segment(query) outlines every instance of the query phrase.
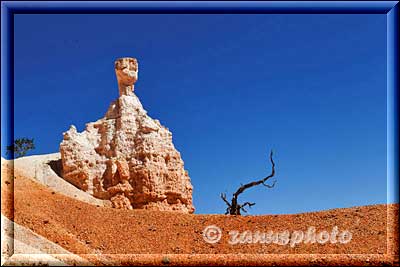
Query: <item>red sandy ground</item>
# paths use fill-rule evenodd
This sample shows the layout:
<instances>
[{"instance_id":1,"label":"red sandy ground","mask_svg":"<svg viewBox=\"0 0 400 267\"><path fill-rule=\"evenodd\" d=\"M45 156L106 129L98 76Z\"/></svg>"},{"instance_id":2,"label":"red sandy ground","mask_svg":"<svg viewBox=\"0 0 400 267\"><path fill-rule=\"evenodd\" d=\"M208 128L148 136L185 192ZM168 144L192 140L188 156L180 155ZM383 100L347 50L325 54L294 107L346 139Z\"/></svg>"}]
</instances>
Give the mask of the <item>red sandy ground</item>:
<instances>
[{"instance_id":1,"label":"red sandy ground","mask_svg":"<svg viewBox=\"0 0 400 267\"><path fill-rule=\"evenodd\" d=\"M344 264L361 265L399 265L398 256L398 205L375 205L289 215L240 216L183 214L168 212L159 212L139 210L128 211L90 205L55 192L46 187L15 172L13 180L10 168L4 168L2 172L2 213L9 218L58 244L71 252L79 255L96 264L189 265L306 265L340 265ZM242 232L246 230L265 232L272 230L276 232L301 230L306 231L309 226L314 226L318 232L326 229L329 233L335 225L341 230L349 230L352 234L352 240L346 244L306 244L302 243L295 246L272 244L244 244L230 245L228 231L235 230ZM211 224L222 228L222 238L217 244L210 244L204 241L202 234L203 229Z\"/></svg>"}]
</instances>

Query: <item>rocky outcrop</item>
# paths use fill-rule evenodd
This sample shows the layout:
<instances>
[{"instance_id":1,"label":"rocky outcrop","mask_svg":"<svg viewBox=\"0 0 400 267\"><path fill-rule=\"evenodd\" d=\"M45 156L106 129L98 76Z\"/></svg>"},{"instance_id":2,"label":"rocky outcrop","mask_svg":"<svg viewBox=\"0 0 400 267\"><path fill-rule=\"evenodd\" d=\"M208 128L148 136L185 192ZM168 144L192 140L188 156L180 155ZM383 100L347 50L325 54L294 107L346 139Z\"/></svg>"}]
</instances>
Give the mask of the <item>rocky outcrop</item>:
<instances>
[{"instance_id":1,"label":"rocky outcrop","mask_svg":"<svg viewBox=\"0 0 400 267\"><path fill-rule=\"evenodd\" d=\"M60 145L63 178L83 190L98 198L111 200L114 207L129 209L149 209L192 213L194 209L192 202L192 186L180 154L173 145L171 132L157 121L150 118L137 97L133 92L133 85L136 81L138 68L136 59L124 58L116 61L115 66L120 94L119 98L112 102L103 118L86 124L86 129L80 134L74 126L64 133L64 138Z\"/></svg>"},{"instance_id":2,"label":"rocky outcrop","mask_svg":"<svg viewBox=\"0 0 400 267\"><path fill-rule=\"evenodd\" d=\"M15 169L20 174L27 178L34 180L56 192L78 200L84 202L94 205L107 207L111 207L111 201L98 199L74 186L61 177L60 173L62 168L60 153L53 153L51 154L35 155L17 158L17 159L5 161L9 164L13 164Z\"/></svg>"}]
</instances>

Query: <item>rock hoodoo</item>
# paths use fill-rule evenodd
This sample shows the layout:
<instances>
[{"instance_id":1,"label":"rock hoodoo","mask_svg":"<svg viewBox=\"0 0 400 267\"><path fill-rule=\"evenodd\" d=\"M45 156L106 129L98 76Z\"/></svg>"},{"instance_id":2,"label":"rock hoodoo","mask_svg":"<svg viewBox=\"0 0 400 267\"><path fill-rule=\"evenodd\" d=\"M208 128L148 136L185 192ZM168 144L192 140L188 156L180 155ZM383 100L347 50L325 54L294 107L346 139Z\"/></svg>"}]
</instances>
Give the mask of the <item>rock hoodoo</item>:
<instances>
[{"instance_id":1,"label":"rock hoodoo","mask_svg":"<svg viewBox=\"0 0 400 267\"><path fill-rule=\"evenodd\" d=\"M192 202L192 186L187 172L184 168L184 163L179 153L173 145L171 132L157 121L148 116L137 96L133 93L134 85L138 78L138 61L133 58L122 58L115 61L115 70L118 82L119 92L119 98L112 102L103 118L86 124L86 129L81 133L73 126L66 132L60 146L63 178L83 190L98 198L111 200L115 208L136 209L146 209L192 213L194 209Z\"/></svg>"}]
</instances>

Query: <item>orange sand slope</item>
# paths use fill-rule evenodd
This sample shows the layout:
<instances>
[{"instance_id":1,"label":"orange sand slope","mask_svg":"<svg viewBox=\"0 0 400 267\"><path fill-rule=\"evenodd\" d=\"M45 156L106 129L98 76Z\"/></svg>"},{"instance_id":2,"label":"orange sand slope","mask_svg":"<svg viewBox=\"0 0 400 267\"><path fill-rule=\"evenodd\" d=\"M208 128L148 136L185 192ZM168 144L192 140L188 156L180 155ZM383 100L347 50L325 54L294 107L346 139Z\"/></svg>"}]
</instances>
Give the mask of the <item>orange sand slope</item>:
<instances>
[{"instance_id":1,"label":"orange sand slope","mask_svg":"<svg viewBox=\"0 0 400 267\"><path fill-rule=\"evenodd\" d=\"M2 193L2 214L8 218L42 236L74 254L79 255L95 264L119 263L124 264L170 264L250 264L323 264L364 264L368 263L398 265L398 205L376 205L289 215L239 216L182 214L171 212L159 212L140 210L120 210L90 204L68 197L22 175L16 170L12 179L11 166L5 164L2 169L1 189ZM331 233L335 225L340 233L346 230L351 233L351 240L345 244L338 242L315 243L279 244L258 241L235 244L228 243L233 240L230 231L235 230L241 233L247 230L252 232L266 233L270 231L277 233L300 231L307 232L308 227L315 227L317 233L324 231ZM202 231L211 224L221 228L222 239L215 243L206 243ZM354 254L352 255L326 255L328 254ZM166 256L166 254L183 254Z\"/></svg>"}]
</instances>

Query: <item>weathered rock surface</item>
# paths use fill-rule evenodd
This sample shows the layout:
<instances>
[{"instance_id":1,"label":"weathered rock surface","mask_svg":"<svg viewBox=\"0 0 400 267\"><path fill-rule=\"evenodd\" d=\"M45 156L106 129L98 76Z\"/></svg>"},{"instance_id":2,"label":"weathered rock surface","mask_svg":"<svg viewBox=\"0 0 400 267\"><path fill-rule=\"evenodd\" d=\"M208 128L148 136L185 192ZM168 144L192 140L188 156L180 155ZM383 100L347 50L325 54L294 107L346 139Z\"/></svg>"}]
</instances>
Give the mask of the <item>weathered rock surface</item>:
<instances>
[{"instance_id":1,"label":"weathered rock surface","mask_svg":"<svg viewBox=\"0 0 400 267\"><path fill-rule=\"evenodd\" d=\"M173 145L171 132L157 121L150 118L137 97L133 92L133 84L137 79L137 61L129 58L118 59L115 65L120 95L118 99L112 102L103 119L86 124L86 129L80 134L73 125L64 135L64 139L60 145L63 178L83 190L98 198L111 200L115 208L136 209L146 209L172 211L178 211L192 213L194 209L192 202L192 186L180 154Z\"/></svg>"},{"instance_id":2,"label":"weathered rock surface","mask_svg":"<svg viewBox=\"0 0 400 267\"><path fill-rule=\"evenodd\" d=\"M6 160L2 158L2 163L12 165L14 166L15 171L27 178L34 180L43 185L50 188L54 191L78 200L94 205L106 207L111 207L111 201L98 199L74 186L62 178L60 173L62 168L61 163L61 157L60 153L53 153L51 154L35 155L22 157L12 160Z\"/></svg>"}]
</instances>

